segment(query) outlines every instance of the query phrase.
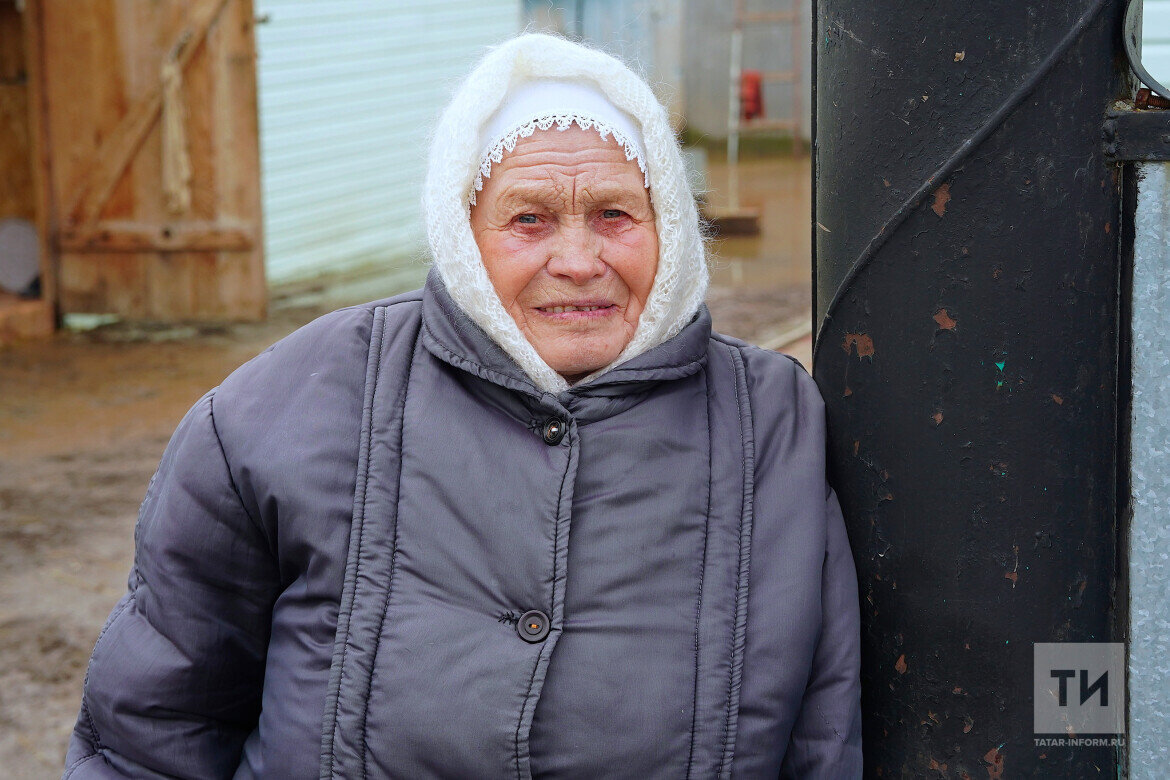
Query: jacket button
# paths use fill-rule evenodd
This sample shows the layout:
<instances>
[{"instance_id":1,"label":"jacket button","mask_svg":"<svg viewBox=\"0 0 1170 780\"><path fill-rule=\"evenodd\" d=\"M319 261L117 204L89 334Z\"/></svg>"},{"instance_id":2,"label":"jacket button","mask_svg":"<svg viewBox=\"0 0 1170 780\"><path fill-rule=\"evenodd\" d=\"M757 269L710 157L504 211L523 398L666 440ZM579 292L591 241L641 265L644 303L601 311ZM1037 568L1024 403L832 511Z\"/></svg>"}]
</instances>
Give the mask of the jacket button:
<instances>
[{"instance_id":1,"label":"jacket button","mask_svg":"<svg viewBox=\"0 0 1170 780\"><path fill-rule=\"evenodd\" d=\"M561 420L557 418L550 418L544 423L543 430L543 438L547 445L556 445L560 443L564 437L567 425Z\"/></svg>"},{"instance_id":2,"label":"jacket button","mask_svg":"<svg viewBox=\"0 0 1170 780\"><path fill-rule=\"evenodd\" d=\"M546 638L550 631L549 619L542 611L532 610L523 614L517 624L517 632L522 639L530 643L539 642Z\"/></svg>"}]
</instances>

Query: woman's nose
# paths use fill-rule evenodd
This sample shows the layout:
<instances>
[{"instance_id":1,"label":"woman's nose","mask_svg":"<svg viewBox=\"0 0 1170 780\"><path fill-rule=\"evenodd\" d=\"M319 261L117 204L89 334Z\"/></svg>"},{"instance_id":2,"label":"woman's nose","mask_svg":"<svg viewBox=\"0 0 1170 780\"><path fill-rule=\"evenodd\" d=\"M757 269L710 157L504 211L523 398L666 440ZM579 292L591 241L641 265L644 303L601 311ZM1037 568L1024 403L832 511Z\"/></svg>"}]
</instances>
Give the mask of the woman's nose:
<instances>
[{"instance_id":1,"label":"woman's nose","mask_svg":"<svg viewBox=\"0 0 1170 780\"><path fill-rule=\"evenodd\" d=\"M546 267L551 275L565 278L578 285L584 284L596 277L602 276L606 270L606 264L601 258L601 240L588 229L568 228L564 230L551 254Z\"/></svg>"}]
</instances>

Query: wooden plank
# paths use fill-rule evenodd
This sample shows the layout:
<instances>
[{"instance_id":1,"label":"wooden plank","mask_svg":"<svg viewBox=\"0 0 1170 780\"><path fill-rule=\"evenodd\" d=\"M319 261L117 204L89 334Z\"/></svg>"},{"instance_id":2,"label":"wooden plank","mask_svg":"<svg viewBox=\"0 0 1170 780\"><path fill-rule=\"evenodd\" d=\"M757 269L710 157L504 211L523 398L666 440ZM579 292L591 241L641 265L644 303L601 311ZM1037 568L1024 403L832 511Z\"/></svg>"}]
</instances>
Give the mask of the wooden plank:
<instances>
[{"instance_id":1,"label":"wooden plank","mask_svg":"<svg viewBox=\"0 0 1170 780\"><path fill-rule=\"evenodd\" d=\"M216 90L205 116L219 132L215 163L217 171L214 196L224 213L255 218L258 229L261 210L260 192L259 112L256 77L256 56L252 0L241 0L229 8L221 18L219 27L208 42L218 55L213 60Z\"/></svg>"},{"instance_id":2,"label":"wooden plank","mask_svg":"<svg viewBox=\"0 0 1170 780\"><path fill-rule=\"evenodd\" d=\"M799 120L795 119L755 119L746 121L741 124L741 131L788 130L795 131L799 126Z\"/></svg>"},{"instance_id":3,"label":"wooden plank","mask_svg":"<svg viewBox=\"0 0 1170 780\"><path fill-rule=\"evenodd\" d=\"M216 279L216 297L224 302L230 316L239 319L263 319L266 315L268 296L264 264L259 135L259 116L256 63L255 12L252 0L239 0L230 6L220 18L215 34L208 39L218 47L218 55L214 60L217 73L214 103L206 115L213 118L217 129L215 196L220 212L251 226L254 243L249 254L220 255L217 267L229 262L231 272Z\"/></svg>"},{"instance_id":4,"label":"wooden plank","mask_svg":"<svg viewBox=\"0 0 1170 780\"><path fill-rule=\"evenodd\" d=\"M36 215L35 191L32 180L31 152L29 125L28 89L26 85L0 83L0 173L0 218L18 217L32 221Z\"/></svg>"},{"instance_id":5,"label":"wooden plank","mask_svg":"<svg viewBox=\"0 0 1170 780\"><path fill-rule=\"evenodd\" d=\"M52 305L42 299L19 299L0 292L0 347L21 340L46 336L52 333L54 322Z\"/></svg>"},{"instance_id":6,"label":"wooden plank","mask_svg":"<svg viewBox=\"0 0 1170 780\"><path fill-rule=\"evenodd\" d=\"M251 230L246 225L204 221L188 221L160 224L109 220L87 227L62 231L56 245L64 251L131 252L249 251L257 244Z\"/></svg>"},{"instance_id":7,"label":"wooden plank","mask_svg":"<svg viewBox=\"0 0 1170 780\"><path fill-rule=\"evenodd\" d=\"M761 78L765 81L789 83L795 83L799 76L799 72L795 70L786 70L784 71L761 71Z\"/></svg>"},{"instance_id":8,"label":"wooden plank","mask_svg":"<svg viewBox=\"0 0 1170 780\"><path fill-rule=\"evenodd\" d=\"M743 13L738 20L745 25L758 25L775 24L796 23L798 20L798 13L794 11L778 11L774 12L755 12Z\"/></svg>"},{"instance_id":9,"label":"wooden plank","mask_svg":"<svg viewBox=\"0 0 1170 780\"><path fill-rule=\"evenodd\" d=\"M158 122L162 104L161 85L154 87L146 98L134 104L111 135L106 138L93 159L93 163L83 175L68 210L70 224L88 224L95 221L149 132ZM191 21L172 46L180 70L184 70L202 43L210 26L230 0L200 0L189 13Z\"/></svg>"},{"instance_id":10,"label":"wooden plank","mask_svg":"<svg viewBox=\"0 0 1170 780\"><path fill-rule=\"evenodd\" d=\"M12 217L34 220L36 215L36 203L32 175L29 117L29 95L22 20L14 5L0 2L0 173L0 219Z\"/></svg>"},{"instance_id":11,"label":"wooden plank","mask_svg":"<svg viewBox=\"0 0 1170 780\"><path fill-rule=\"evenodd\" d=\"M267 293L255 285L250 260L251 252L180 252L157 254L148 252L98 253L88 252L61 252L61 306L69 312L114 313L130 318L164 321L253 321L256 310L264 307L254 299Z\"/></svg>"},{"instance_id":12,"label":"wooden plank","mask_svg":"<svg viewBox=\"0 0 1170 780\"><path fill-rule=\"evenodd\" d=\"M0 1L0 83L23 83L27 72L22 17L14 4Z\"/></svg>"},{"instance_id":13,"label":"wooden plank","mask_svg":"<svg viewBox=\"0 0 1170 780\"><path fill-rule=\"evenodd\" d=\"M128 317L143 317L149 312L146 303L146 289L150 255L133 253L118 254L114 253L105 254L61 252L59 256L59 300L61 310L65 312L96 313L114 313Z\"/></svg>"},{"instance_id":14,"label":"wooden plank","mask_svg":"<svg viewBox=\"0 0 1170 780\"><path fill-rule=\"evenodd\" d=\"M760 234L760 214L759 209L742 207L736 210L724 209L703 209L703 218L718 237L741 236L755 236Z\"/></svg>"},{"instance_id":15,"label":"wooden plank","mask_svg":"<svg viewBox=\"0 0 1170 780\"><path fill-rule=\"evenodd\" d=\"M40 298L50 331L56 326L58 312L57 283L57 269L55 256L51 250L50 237L57 216L52 195L52 173L49 150L47 107L45 96L44 30L41 0L27 0L22 17L22 34L28 90L27 97L28 103L29 159L34 215L40 252Z\"/></svg>"}]
</instances>

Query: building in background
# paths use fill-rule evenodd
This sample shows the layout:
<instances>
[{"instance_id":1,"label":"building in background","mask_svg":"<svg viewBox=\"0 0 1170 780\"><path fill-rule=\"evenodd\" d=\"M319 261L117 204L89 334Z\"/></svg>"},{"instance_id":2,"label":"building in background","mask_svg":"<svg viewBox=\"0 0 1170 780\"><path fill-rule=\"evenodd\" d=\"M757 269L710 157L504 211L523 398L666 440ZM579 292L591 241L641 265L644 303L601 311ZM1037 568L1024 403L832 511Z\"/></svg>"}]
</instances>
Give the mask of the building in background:
<instances>
[{"instance_id":1,"label":"building in background","mask_svg":"<svg viewBox=\"0 0 1170 780\"><path fill-rule=\"evenodd\" d=\"M378 265L400 268L404 289L423 280L424 234L419 205L429 131L455 85L487 47L520 31L520 0L433 0L429 2L388 3L377 0L255 0L260 23L257 33L262 182L268 278L273 284Z\"/></svg>"},{"instance_id":2,"label":"building in background","mask_svg":"<svg viewBox=\"0 0 1170 780\"><path fill-rule=\"evenodd\" d=\"M660 99L670 108L677 127L684 125L695 135L723 138L728 134L728 122L732 33L738 13L743 31L741 67L763 75L764 119L789 122L801 139L809 138L811 76L810 3L791 0L537 0L523 0L526 23L533 29L547 29L589 42L619 56L637 68L652 82Z\"/></svg>"},{"instance_id":3,"label":"building in background","mask_svg":"<svg viewBox=\"0 0 1170 780\"><path fill-rule=\"evenodd\" d=\"M533 31L548 31L593 44L622 59L651 84L659 100L667 106L676 125L680 124L685 114L683 43L683 11L689 0L524 0L523 9L526 27Z\"/></svg>"},{"instance_id":4,"label":"building in background","mask_svg":"<svg viewBox=\"0 0 1170 780\"><path fill-rule=\"evenodd\" d=\"M424 241L418 204L427 134L451 90L485 48L525 29L549 29L602 46L640 69L690 137L724 138L728 127L731 40L736 18L753 17L742 25L742 68L777 78L763 78L764 119L795 122L800 137L809 137L809 4L789 0L446 0L386 3L379 0L238 0L217 4L175 0L146 4L126 0L78 4L59 2L0 0L0 151L12 175L0 185L0 245L12 253L13 220L24 220L24 235L35 229L39 292L18 279L0 291L0 337L49 331L57 315L91 313L162 319L262 317L266 280L278 283L371 267L400 269L403 287L422 281ZM1170 84L1170 0L1145 0L1144 62L1153 75ZM176 212L163 200L163 161L180 162L185 149L191 165L190 208ZM164 94L160 73L175 58L182 76ZM162 122L163 104L186 116L186 123ZM255 100L259 108L260 154L256 152ZM83 35L81 29L134 31ZM265 175L258 195L256 157ZM73 40L86 42L58 56ZM259 19L254 42L250 22Z\"/></svg>"},{"instance_id":5,"label":"building in background","mask_svg":"<svg viewBox=\"0 0 1170 780\"><path fill-rule=\"evenodd\" d=\"M784 131L805 140L810 139L811 47L811 3L798 0L739 0L735 2L712 2L708 0L685 0L684 54L685 62L688 128L699 134L720 137L727 135L730 82L728 78L732 35L738 13L742 34L741 68L745 71L756 71L763 76L763 130L771 123L790 123Z\"/></svg>"}]
</instances>

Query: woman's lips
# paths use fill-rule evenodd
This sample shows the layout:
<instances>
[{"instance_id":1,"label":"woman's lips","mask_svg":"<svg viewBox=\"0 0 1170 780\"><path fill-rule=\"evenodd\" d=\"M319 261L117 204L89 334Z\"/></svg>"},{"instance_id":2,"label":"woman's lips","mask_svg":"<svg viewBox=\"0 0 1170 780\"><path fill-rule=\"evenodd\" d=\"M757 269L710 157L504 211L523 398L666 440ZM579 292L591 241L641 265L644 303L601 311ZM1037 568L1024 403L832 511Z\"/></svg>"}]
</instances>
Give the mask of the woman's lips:
<instances>
[{"instance_id":1,"label":"woman's lips","mask_svg":"<svg viewBox=\"0 0 1170 780\"><path fill-rule=\"evenodd\" d=\"M536 308L541 314L558 319L587 319L607 316L617 310L616 304L605 302L582 302L580 303L564 303L540 307Z\"/></svg>"}]
</instances>

